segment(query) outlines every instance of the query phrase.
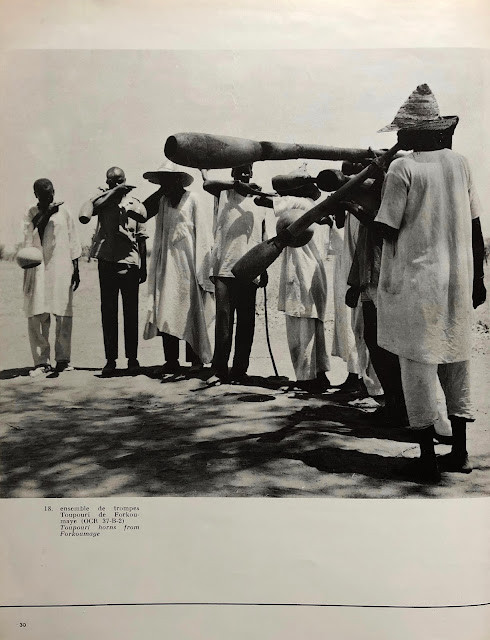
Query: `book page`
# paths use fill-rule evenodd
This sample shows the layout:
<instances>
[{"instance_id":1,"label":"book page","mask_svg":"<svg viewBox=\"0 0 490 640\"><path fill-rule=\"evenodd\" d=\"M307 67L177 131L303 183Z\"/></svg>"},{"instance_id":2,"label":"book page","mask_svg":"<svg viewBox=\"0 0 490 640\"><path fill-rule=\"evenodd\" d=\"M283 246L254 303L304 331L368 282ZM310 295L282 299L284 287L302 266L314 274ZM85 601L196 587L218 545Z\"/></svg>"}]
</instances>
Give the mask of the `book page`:
<instances>
[{"instance_id":1,"label":"book page","mask_svg":"<svg viewBox=\"0 0 490 640\"><path fill-rule=\"evenodd\" d=\"M151 271L158 254L159 217L146 223L149 281L139 284L138 372L126 371L123 310L119 309L119 348L116 371L107 377L101 373L105 362L98 263L88 257L97 225L78 223L80 206L106 187L106 169L121 165L137 199L144 202L157 188L142 174L161 170L167 138L187 132L279 143L289 146L385 150L396 143L396 133L380 133L417 85L427 82L437 98L442 116L459 115L453 149L467 157L481 202L483 238L489 238L488 201L488 10L483 2L405 3L369 0L339 6L330 2L277 3L181 2L37 2L23 0L12 5L2 2L2 156L1 327L0 397L2 401L0 512L2 528L0 587L1 638L105 638L166 637L181 640L235 638L431 638L483 640L490 630L488 375L490 308L487 300L472 317L472 393L476 421L468 425L468 449L474 468L472 474L444 474L439 484L413 482L399 473L403 463L417 456L419 447L407 429L374 424L377 393L337 392L350 370L335 350L335 232L325 229L328 248L325 335L331 388L311 395L296 387L284 315L278 307L281 258L270 266L268 287L256 290L254 339L246 383L208 386L209 366L193 375L181 340L179 374L160 374L164 358L161 338L143 339L152 298ZM47 177L75 223L83 253L79 260L80 286L73 294L72 370L33 378L28 322L23 310L26 283L14 256L23 242L22 217L35 203L33 182ZM252 182L271 193L277 177L304 170L316 178L324 169L341 169L340 163L303 152L284 160L254 161ZM216 231L214 204L197 166L179 166L193 181L188 187L198 206L200 229ZM209 169L210 178L229 182L231 164ZM271 208L263 213L268 238L276 235L276 219ZM182 224L175 232L169 252L187 237ZM54 362L56 320L52 317L50 331ZM437 454L451 451L442 437Z\"/></svg>"}]
</instances>

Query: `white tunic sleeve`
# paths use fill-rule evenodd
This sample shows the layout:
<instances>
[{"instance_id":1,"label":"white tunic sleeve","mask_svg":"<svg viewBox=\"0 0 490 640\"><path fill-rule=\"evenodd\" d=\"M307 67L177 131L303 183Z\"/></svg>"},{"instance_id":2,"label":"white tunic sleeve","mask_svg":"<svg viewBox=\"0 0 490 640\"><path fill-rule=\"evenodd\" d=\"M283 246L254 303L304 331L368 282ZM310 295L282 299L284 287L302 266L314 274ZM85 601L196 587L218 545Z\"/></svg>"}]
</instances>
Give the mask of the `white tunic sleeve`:
<instances>
[{"instance_id":1,"label":"white tunic sleeve","mask_svg":"<svg viewBox=\"0 0 490 640\"><path fill-rule=\"evenodd\" d=\"M71 214L66 210L66 215L68 234L70 250L71 260L75 260L79 258L82 252L78 232L76 227L75 222Z\"/></svg>"},{"instance_id":2,"label":"white tunic sleeve","mask_svg":"<svg viewBox=\"0 0 490 640\"><path fill-rule=\"evenodd\" d=\"M274 212L275 216L279 217L292 208L288 196L283 196L281 197L276 197L272 199L273 207Z\"/></svg>"},{"instance_id":3,"label":"white tunic sleeve","mask_svg":"<svg viewBox=\"0 0 490 640\"><path fill-rule=\"evenodd\" d=\"M33 246L34 240L34 236L35 230L33 225L32 220L34 216L37 211L37 208L30 208L24 217L22 226L24 241L24 247L29 247Z\"/></svg>"},{"instance_id":4,"label":"white tunic sleeve","mask_svg":"<svg viewBox=\"0 0 490 640\"><path fill-rule=\"evenodd\" d=\"M277 218L292 210L298 210L304 213L310 209L312 205L312 201L310 199L295 197L297 196L280 196L272 199L274 213Z\"/></svg>"},{"instance_id":5,"label":"white tunic sleeve","mask_svg":"<svg viewBox=\"0 0 490 640\"><path fill-rule=\"evenodd\" d=\"M472 220L480 217L482 213L482 208L480 200L477 192L473 183L472 177L472 173L468 162L466 158L464 158L464 162L468 180L468 192L470 204L471 216Z\"/></svg>"},{"instance_id":6,"label":"white tunic sleeve","mask_svg":"<svg viewBox=\"0 0 490 640\"><path fill-rule=\"evenodd\" d=\"M406 207L409 187L409 183L406 177L397 171L391 170L388 172L383 185L381 206L375 219L376 222L382 223L396 229L400 228Z\"/></svg>"},{"instance_id":7,"label":"white tunic sleeve","mask_svg":"<svg viewBox=\"0 0 490 640\"><path fill-rule=\"evenodd\" d=\"M43 280L44 272L44 264L37 267L25 270L23 276L24 310L27 317L35 315L36 311L34 307L33 299L36 286L36 283ZM37 207L31 207L27 212L24 217L22 226L24 239L24 247L30 247L34 246L41 249L41 245L38 232L33 225L32 220L38 211Z\"/></svg>"},{"instance_id":8,"label":"white tunic sleeve","mask_svg":"<svg viewBox=\"0 0 490 640\"><path fill-rule=\"evenodd\" d=\"M211 271L211 261L213 242L213 223L214 215L210 207L208 202L203 202L202 198L194 195L192 202L193 219L195 231L195 266L196 276L199 284L202 289L209 292L214 292L214 286L209 278Z\"/></svg>"}]
</instances>

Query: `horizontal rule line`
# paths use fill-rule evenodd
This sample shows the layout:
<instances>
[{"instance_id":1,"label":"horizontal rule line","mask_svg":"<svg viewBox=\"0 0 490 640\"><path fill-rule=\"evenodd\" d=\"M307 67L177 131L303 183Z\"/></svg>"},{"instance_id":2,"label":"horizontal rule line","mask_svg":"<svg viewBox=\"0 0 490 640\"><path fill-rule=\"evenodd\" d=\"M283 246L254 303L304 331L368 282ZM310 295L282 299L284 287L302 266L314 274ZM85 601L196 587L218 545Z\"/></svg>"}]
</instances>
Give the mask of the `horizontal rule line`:
<instances>
[{"instance_id":1,"label":"horizontal rule line","mask_svg":"<svg viewBox=\"0 0 490 640\"><path fill-rule=\"evenodd\" d=\"M148 602L144 603L96 603L74 604L48 604L26 605L0 605L0 609L27 608L61 608L84 607L109 607L176 606L180 607L189 606L236 607L300 607L323 608L361 608L384 609L446 609L463 608L482 607L489 606L490 602L463 604L437 605L386 605L364 604L339 604L317 603L270 603L226 602Z\"/></svg>"}]
</instances>

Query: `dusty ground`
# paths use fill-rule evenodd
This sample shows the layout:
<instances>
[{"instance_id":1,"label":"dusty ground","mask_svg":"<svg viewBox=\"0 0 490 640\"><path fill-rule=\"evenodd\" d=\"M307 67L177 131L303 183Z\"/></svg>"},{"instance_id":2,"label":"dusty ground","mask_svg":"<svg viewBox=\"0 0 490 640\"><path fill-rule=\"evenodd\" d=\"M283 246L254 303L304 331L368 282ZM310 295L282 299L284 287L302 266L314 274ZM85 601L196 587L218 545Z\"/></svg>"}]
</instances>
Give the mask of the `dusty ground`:
<instances>
[{"instance_id":1,"label":"dusty ground","mask_svg":"<svg viewBox=\"0 0 490 640\"><path fill-rule=\"evenodd\" d=\"M404 458L417 454L407 430L373 426L369 412L347 404L356 396L334 393L313 397L283 391L284 381L274 378L265 340L261 291L251 369L252 385L206 388L200 379L171 378L162 384L156 374L163 360L160 340L141 341L140 356L143 372L135 377L100 378L100 367L104 364L96 264L81 264L82 285L76 295L72 361L77 370L51 379L31 380L27 375L31 361L21 295L22 273L15 263L0 262L0 323L1 347L0 398L2 405L0 432L1 456L0 497L155 496L312 496L384 498L403 497L473 497L490 495L490 443L488 435L489 389L488 362L490 313L489 303L475 312L473 367L477 422L470 427L469 447L475 469L471 475L446 474L440 486L418 485L398 475ZM277 269L272 269L269 298L272 347L280 374L294 378L286 346L283 317L275 311ZM330 377L335 384L345 379L345 366L334 357ZM140 307L143 319L145 302L143 286ZM449 448L440 444L437 451L444 454Z\"/></svg>"}]
</instances>

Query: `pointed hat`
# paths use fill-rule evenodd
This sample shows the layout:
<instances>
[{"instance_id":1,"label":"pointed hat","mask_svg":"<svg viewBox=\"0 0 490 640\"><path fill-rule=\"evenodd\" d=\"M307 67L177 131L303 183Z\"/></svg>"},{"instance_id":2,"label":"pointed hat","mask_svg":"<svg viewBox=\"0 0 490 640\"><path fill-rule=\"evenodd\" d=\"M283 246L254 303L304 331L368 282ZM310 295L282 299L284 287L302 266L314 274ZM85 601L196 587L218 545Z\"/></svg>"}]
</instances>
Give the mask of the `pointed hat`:
<instances>
[{"instance_id":1,"label":"pointed hat","mask_svg":"<svg viewBox=\"0 0 490 640\"><path fill-rule=\"evenodd\" d=\"M143 178L151 182L156 184L160 184L160 178L164 175L169 173L181 176L182 182L183 187L189 186L195 180L189 173L179 170L175 164L171 160L167 160L155 171L148 171L143 174Z\"/></svg>"},{"instance_id":2,"label":"pointed hat","mask_svg":"<svg viewBox=\"0 0 490 640\"><path fill-rule=\"evenodd\" d=\"M430 88L427 84L420 84L412 93L400 108L391 124L379 130L378 132L387 132L396 131L404 129L425 130L443 130L457 124L459 120L458 116L440 116L439 107L436 99Z\"/></svg>"}]
</instances>

